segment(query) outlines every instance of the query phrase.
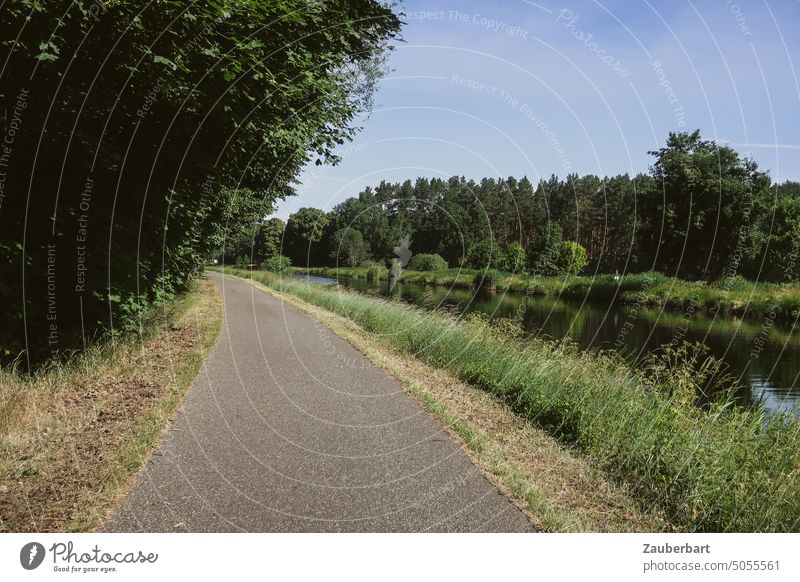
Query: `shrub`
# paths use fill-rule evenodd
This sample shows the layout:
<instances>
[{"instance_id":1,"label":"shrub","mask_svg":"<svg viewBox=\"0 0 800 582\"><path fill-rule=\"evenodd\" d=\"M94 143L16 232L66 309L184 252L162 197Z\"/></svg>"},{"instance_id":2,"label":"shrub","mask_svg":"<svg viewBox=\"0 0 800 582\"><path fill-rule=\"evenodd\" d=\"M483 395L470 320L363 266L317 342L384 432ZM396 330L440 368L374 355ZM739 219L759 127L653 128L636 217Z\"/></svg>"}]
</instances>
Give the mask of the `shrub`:
<instances>
[{"instance_id":1,"label":"shrub","mask_svg":"<svg viewBox=\"0 0 800 582\"><path fill-rule=\"evenodd\" d=\"M279 274L283 274L289 272L291 269L291 262L290 258L282 255L277 255L268 259L262 263L262 269Z\"/></svg>"},{"instance_id":2,"label":"shrub","mask_svg":"<svg viewBox=\"0 0 800 582\"><path fill-rule=\"evenodd\" d=\"M238 256L235 261L235 264L237 268L246 269L248 269L250 265L250 262L247 257L243 256Z\"/></svg>"},{"instance_id":3,"label":"shrub","mask_svg":"<svg viewBox=\"0 0 800 582\"><path fill-rule=\"evenodd\" d=\"M555 276L561 274L559 262L561 255L562 235L561 228L556 223L548 222L535 236L528 249L528 264L530 273L536 276Z\"/></svg>"},{"instance_id":4,"label":"shrub","mask_svg":"<svg viewBox=\"0 0 800 582\"><path fill-rule=\"evenodd\" d=\"M336 231L333 236L334 242L334 247L330 254L330 258L336 260L337 265L340 263L349 267L354 268L365 261L369 254L369 245L364 239L361 232L352 228L344 228Z\"/></svg>"},{"instance_id":5,"label":"shrub","mask_svg":"<svg viewBox=\"0 0 800 582\"><path fill-rule=\"evenodd\" d=\"M565 241L561 243L559 250L559 256L557 262L559 269L559 274L566 275L566 274L577 275L588 265L588 261L586 249L578 243L573 241Z\"/></svg>"},{"instance_id":6,"label":"shrub","mask_svg":"<svg viewBox=\"0 0 800 582\"><path fill-rule=\"evenodd\" d=\"M505 256L505 266L506 270L519 274L525 271L527 259L525 251L521 244L515 241L511 243L506 247Z\"/></svg>"},{"instance_id":7,"label":"shrub","mask_svg":"<svg viewBox=\"0 0 800 582\"><path fill-rule=\"evenodd\" d=\"M486 289L495 289L497 286L503 274L494 269L488 269L488 270L476 272L473 279L473 286L477 289L485 288Z\"/></svg>"},{"instance_id":8,"label":"shrub","mask_svg":"<svg viewBox=\"0 0 800 582\"><path fill-rule=\"evenodd\" d=\"M365 261L360 264L359 268L366 269L366 279L369 281L376 281L388 277L388 269L379 263L372 261Z\"/></svg>"},{"instance_id":9,"label":"shrub","mask_svg":"<svg viewBox=\"0 0 800 582\"><path fill-rule=\"evenodd\" d=\"M506 270L506 258L495 240L491 236L486 238L475 241L468 248L465 264L468 268L477 269L484 269L489 268L502 270Z\"/></svg>"},{"instance_id":10,"label":"shrub","mask_svg":"<svg viewBox=\"0 0 800 582\"><path fill-rule=\"evenodd\" d=\"M437 254L432 254L422 253L413 256L406 267L410 270L423 271L446 271L449 267L447 262L444 258Z\"/></svg>"},{"instance_id":11,"label":"shrub","mask_svg":"<svg viewBox=\"0 0 800 582\"><path fill-rule=\"evenodd\" d=\"M531 274L538 276L578 275L588 264L586 248L574 241L563 241L560 227L553 223L548 223L536 237L529 249L529 264Z\"/></svg>"}]
</instances>

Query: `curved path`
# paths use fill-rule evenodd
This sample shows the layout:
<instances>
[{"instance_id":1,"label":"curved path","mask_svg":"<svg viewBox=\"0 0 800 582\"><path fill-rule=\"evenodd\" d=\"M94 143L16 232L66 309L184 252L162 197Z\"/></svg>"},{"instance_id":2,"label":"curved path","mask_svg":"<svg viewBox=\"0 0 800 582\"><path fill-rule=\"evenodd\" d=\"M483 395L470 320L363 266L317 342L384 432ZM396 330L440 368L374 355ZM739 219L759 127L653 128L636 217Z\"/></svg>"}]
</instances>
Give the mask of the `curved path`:
<instances>
[{"instance_id":1,"label":"curved path","mask_svg":"<svg viewBox=\"0 0 800 582\"><path fill-rule=\"evenodd\" d=\"M483 477L448 433L390 376L321 324L244 281L211 273L224 298L224 323L218 342L157 449L104 530L115 531L533 531L527 518Z\"/></svg>"}]
</instances>

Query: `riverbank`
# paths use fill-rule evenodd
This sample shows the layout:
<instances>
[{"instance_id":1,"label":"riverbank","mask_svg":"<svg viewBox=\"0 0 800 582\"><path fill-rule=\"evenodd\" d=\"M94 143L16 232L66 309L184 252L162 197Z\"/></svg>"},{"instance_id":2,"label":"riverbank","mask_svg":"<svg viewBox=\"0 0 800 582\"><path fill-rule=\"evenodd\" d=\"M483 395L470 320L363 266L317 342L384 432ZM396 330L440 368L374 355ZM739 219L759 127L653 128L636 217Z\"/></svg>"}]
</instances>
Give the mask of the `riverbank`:
<instances>
[{"instance_id":1,"label":"riverbank","mask_svg":"<svg viewBox=\"0 0 800 582\"><path fill-rule=\"evenodd\" d=\"M212 283L203 279L194 291L171 303L150 310L143 316L143 334L94 347L67 363L24 376L11 370L0 370L0 531L11 532L90 531L100 524L148 456L201 367L219 332L222 317L220 296Z\"/></svg>"},{"instance_id":2,"label":"riverbank","mask_svg":"<svg viewBox=\"0 0 800 582\"><path fill-rule=\"evenodd\" d=\"M579 450L594 466L624 484L646 508L662 511L677 529L688 531L795 531L800 511L800 421L778 415L766 421L758 411L744 410L719 401L704 409L693 406L691 396L703 378L678 362L664 363L662 369L639 374L611 356L593 355L538 340L521 341L507 324L498 329L478 319L460 323L444 315L425 312L406 305L332 288L279 278L267 273L227 270L233 274L248 277L344 317L394 349L492 394L523 418Z\"/></svg>"},{"instance_id":3,"label":"riverbank","mask_svg":"<svg viewBox=\"0 0 800 582\"><path fill-rule=\"evenodd\" d=\"M546 277L498 273L487 287L497 291L592 301L617 302L641 307L660 308L705 313L767 319L771 322L777 320L792 320L800 317L800 286L792 284L757 283L738 278L722 280L714 283L694 282L671 278L659 273L646 273L622 276L618 279L613 275ZM472 288L478 271L451 269L434 272L403 271L399 282L404 283L462 288ZM294 273L346 278L388 280L388 270L363 268L319 267L317 268L293 268Z\"/></svg>"}]
</instances>

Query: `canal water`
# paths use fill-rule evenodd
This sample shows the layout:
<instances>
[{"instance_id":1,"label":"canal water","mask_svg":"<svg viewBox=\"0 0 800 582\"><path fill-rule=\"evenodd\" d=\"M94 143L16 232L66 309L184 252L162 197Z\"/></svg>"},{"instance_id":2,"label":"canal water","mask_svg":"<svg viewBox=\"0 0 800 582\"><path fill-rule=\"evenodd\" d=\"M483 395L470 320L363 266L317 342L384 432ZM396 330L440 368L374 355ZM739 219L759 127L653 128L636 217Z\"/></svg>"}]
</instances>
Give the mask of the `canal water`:
<instances>
[{"instance_id":1,"label":"canal water","mask_svg":"<svg viewBox=\"0 0 800 582\"><path fill-rule=\"evenodd\" d=\"M800 414L800 333L793 332L791 325L779 322L766 327L761 319L717 318L711 315L680 311L637 308L616 304L609 305L521 294L407 284L398 284L391 294L411 303L428 309L445 308L464 313L479 311L493 318L510 318L519 321L525 329L540 337L557 340L568 337L582 349L614 349L627 354L631 361L639 360L662 345L682 341L704 343L709 349L709 353L725 361L729 372L739 379L742 389L741 400L747 404L762 402L771 411L793 411ZM388 283L341 278L339 284L367 294L389 296ZM335 278L297 275L301 279L314 283L334 284Z\"/></svg>"}]
</instances>

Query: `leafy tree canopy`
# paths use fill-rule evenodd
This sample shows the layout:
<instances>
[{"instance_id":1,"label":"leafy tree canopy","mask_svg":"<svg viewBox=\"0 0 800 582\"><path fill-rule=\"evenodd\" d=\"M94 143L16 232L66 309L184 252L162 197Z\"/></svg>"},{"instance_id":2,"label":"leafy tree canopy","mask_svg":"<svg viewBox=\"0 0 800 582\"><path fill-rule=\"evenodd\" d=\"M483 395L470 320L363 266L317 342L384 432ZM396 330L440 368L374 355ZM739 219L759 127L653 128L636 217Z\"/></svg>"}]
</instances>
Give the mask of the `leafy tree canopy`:
<instances>
[{"instance_id":1,"label":"leafy tree canopy","mask_svg":"<svg viewBox=\"0 0 800 582\"><path fill-rule=\"evenodd\" d=\"M360 231L348 228L337 230L334 234L334 238L336 246L335 250L331 254L331 258L335 260L337 265L344 265L350 267L355 267L365 261L369 255L369 248Z\"/></svg>"},{"instance_id":2,"label":"leafy tree canopy","mask_svg":"<svg viewBox=\"0 0 800 582\"><path fill-rule=\"evenodd\" d=\"M373 0L225 0L198 2L116 0L112 2L7 0L0 11L0 44L3 48L0 104L4 129L14 128L14 142L8 157L0 226L0 300L5 306L0 323L3 356L42 359L76 347L111 330L137 326L136 313L151 302L167 298L185 289L206 258L227 241L242 241L241 230L249 230L251 249L258 222L273 210L275 201L292 194L295 177L307 161L336 163L334 149L354 135L356 117L368 109L375 84L384 69L383 54L400 29L400 20L385 3Z\"/></svg>"}]
</instances>

